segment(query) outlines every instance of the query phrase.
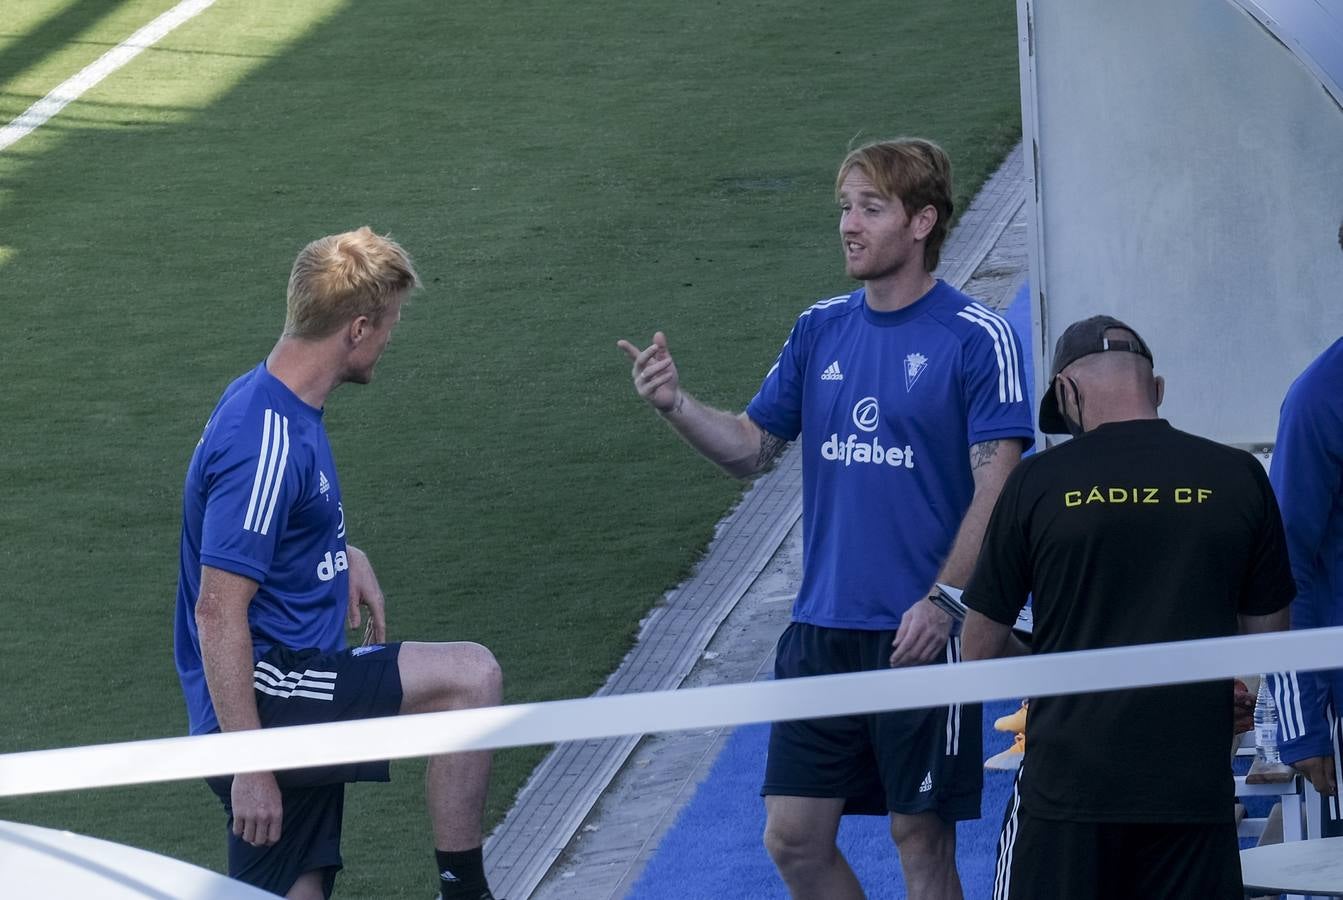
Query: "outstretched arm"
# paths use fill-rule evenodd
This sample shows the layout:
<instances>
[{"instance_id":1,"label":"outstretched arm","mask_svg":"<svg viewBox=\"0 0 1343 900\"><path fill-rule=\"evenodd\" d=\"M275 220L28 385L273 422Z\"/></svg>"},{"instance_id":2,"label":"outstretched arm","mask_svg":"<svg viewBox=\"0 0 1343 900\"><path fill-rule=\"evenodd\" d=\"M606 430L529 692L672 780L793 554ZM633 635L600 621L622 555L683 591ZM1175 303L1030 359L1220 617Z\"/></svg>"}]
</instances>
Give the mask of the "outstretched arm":
<instances>
[{"instance_id":1,"label":"outstretched arm","mask_svg":"<svg viewBox=\"0 0 1343 900\"><path fill-rule=\"evenodd\" d=\"M246 612L258 588L258 583L243 576L208 566L202 566L201 586L195 612L202 658L208 688L221 729L225 732L261 728L253 686L253 645ZM235 774L232 790L233 832L251 845L264 846L276 843L281 834L282 810L279 789L272 772L256 772Z\"/></svg>"},{"instance_id":2,"label":"outstretched arm","mask_svg":"<svg viewBox=\"0 0 1343 900\"><path fill-rule=\"evenodd\" d=\"M745 477L763 470L778 454L787 442L762 428L744 414L735 414L705 405L681 388L675 362L668 350L665 335L659 331L654 336L652 344L642 350L623 339L616 343L632 362L632 376L636 392L656 410L681 437L702 455L736 477Z\"/></svg>"}]
</instances>

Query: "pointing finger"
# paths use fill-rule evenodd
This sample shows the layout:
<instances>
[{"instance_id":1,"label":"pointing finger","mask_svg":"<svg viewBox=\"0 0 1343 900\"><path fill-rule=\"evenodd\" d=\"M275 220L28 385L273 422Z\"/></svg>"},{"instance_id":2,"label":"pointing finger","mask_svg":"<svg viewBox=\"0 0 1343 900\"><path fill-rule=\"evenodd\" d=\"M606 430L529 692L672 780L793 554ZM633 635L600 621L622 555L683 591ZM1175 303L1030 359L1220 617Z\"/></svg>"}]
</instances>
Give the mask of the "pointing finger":
<instances>
[{"instance_id":1,"label":"pointing finger","mask_svg":"<svg viewBox=\"0 0 1343 900\"><path fill-rule=\"evenodd\" d=\"M616 346L623 351L629 358L632 362L638 358L639 352L635 346L625 339L619 339Z\"/></svg>"}]
</instances>

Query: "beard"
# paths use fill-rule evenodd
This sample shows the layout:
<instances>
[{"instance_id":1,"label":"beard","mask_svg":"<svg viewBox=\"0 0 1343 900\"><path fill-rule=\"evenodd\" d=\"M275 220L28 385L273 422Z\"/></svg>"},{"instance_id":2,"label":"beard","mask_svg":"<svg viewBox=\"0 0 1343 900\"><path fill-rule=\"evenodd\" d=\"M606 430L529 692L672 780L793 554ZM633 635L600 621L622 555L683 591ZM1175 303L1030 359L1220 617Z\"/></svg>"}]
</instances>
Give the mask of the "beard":
<instances>
[{"instance_id":1,"label":"beard","mask_svg":"<svg viewBox=\"0 0 1343 900\"><path fill-rule=\"evenodd\" d=\"M900 258L883 260L865 260L851 263L846 259L846 274L855 280L868 281L877 281L899 273L912 262L909 256Z\"/></svg>"}]
</instances>

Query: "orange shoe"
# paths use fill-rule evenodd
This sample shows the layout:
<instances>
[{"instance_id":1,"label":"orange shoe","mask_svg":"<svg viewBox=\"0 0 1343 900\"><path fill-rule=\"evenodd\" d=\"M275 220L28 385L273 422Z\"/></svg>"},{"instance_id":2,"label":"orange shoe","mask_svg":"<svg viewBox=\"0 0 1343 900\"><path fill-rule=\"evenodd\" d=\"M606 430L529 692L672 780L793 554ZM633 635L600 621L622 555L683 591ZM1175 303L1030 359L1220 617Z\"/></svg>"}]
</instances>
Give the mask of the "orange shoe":
<instances>
[{"instance_id":1,"label":"orange shoe","mask_svg":"<svg viewBox=\"0 0 1343 900\"><path fill-rule=\"evenodd\" d=\"M1029 699L1022 701L1021 707L1011 714L998 718L994 723L994 728L999 731L1012 733L1023 734L1025 730Z\"/></svg>"}]
</instances>

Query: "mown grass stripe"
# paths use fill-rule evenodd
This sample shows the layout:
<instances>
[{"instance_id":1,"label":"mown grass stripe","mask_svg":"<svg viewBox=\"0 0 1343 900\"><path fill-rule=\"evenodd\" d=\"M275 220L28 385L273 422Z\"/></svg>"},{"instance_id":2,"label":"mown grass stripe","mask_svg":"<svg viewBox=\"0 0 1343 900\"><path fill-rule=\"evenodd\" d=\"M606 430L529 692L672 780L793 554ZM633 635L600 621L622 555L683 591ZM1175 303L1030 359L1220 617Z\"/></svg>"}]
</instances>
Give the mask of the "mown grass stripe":
<instances>
[{"instance_id":1,"label":"mown grass stripe","mask_svg":"<svg viewBox=\"0 0 1343 900\"><path fill-rule=\"evenodd\" d=\"M0 130L0 153L48 121L66 106L160 40L179 26L214 4L215 0L183 0L175 6L159 16L70 78L63 82Z\"/></svg>"}]
</instances>

